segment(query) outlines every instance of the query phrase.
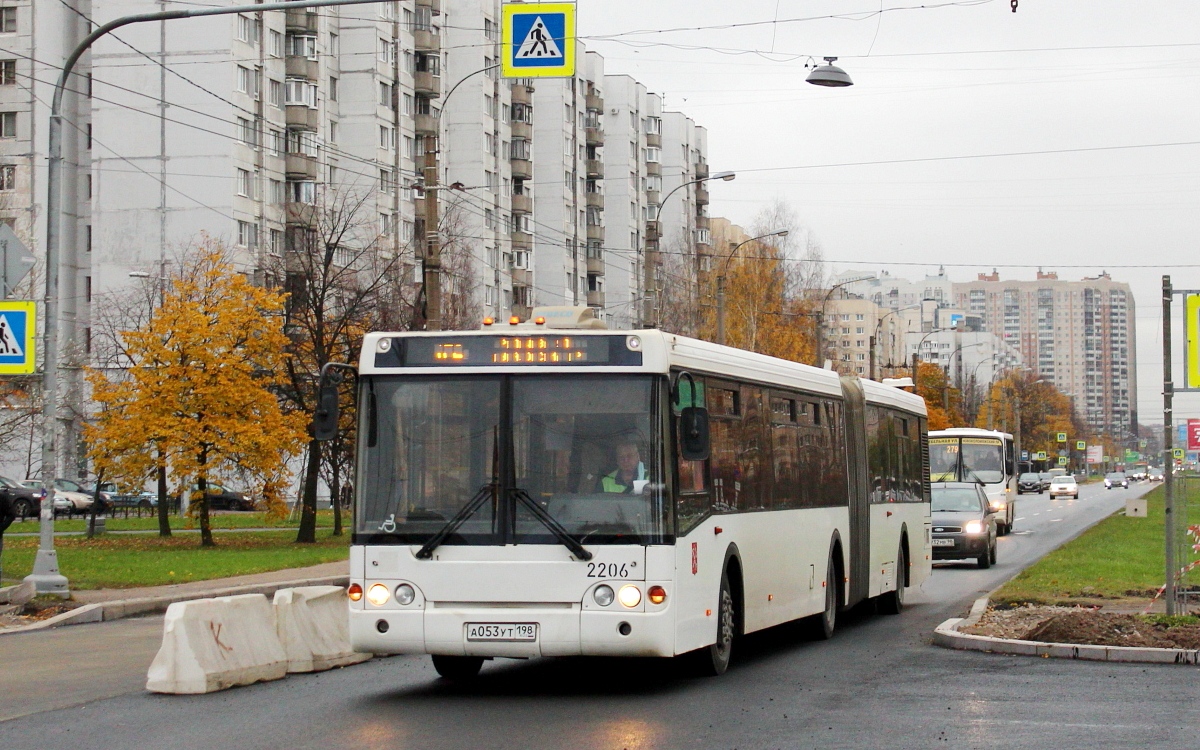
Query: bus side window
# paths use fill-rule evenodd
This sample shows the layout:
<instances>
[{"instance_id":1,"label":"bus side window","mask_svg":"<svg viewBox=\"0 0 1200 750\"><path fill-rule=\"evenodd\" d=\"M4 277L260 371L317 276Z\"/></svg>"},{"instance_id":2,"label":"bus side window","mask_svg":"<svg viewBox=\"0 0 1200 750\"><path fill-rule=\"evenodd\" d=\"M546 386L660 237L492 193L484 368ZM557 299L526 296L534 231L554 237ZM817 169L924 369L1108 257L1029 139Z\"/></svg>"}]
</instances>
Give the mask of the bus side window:
<instances>
[{"instance_id":1,"label":"bus side window","mask_svg":"<svg viewBox=\"0 0 1200 750\"><path fill-rule=\"evenodd\" d=\"M691 383L686 379L681 379L678 383L676 392L677 400L672 403L672 417L675 435L675 449L679 480L677 509L678 531L680 535L686 534L697 523L708 516L711 506L708 490L706 462L685 460L680 453L678 434L679 428L679 415L682 409L688 406L704 406L706 401L704 381L700 378L695 378L695 393L693 397Z\"/></svg>"}]
</instances>

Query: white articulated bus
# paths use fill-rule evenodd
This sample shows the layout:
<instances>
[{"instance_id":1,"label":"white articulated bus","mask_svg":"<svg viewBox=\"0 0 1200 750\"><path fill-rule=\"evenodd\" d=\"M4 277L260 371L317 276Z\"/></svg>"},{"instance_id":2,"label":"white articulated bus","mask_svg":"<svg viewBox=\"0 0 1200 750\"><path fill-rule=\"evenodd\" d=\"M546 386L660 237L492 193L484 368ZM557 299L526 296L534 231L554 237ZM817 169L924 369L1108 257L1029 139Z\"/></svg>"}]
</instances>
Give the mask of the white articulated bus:
<instances>
[{"instance_id":1,"label":"white articulated bus","mask_svg":"<svg viewBox=\"0 0 1200 750\"><path fill-rule=\"evenodd\" d=\"M977 428L950 428L929 432L930 476L933 482L951 481L974 482L982 484L993 509L997 514L997 533L1002 536L1012 531L1015 522L1016 488L1017 475L1013 436L1007 433Z\"/></svg>"},{"instance_id":2,"label":"white articulated bus","mask_svg":"<svg viewBox=\"0 0 1200 750\"><path fill-rule=\"evenodd\" d=\"M351 643L359 652L431 654L438 673L458 680L472 677L486 658L582 655L671 657L692 652L706 670L725 671L736 636L808 616L821 636L832 636L839 610L876 596L885 611L899 612L906 587L922 583L932 569L925 407L922 399L898 388L655 330L613 331L548 324L499 324L468 332L372 333L365 336L358 372L357 456L349 618ZM315 427L324 440L336 429L336 397L326 381Z\"/></svg>"}]
</instances>

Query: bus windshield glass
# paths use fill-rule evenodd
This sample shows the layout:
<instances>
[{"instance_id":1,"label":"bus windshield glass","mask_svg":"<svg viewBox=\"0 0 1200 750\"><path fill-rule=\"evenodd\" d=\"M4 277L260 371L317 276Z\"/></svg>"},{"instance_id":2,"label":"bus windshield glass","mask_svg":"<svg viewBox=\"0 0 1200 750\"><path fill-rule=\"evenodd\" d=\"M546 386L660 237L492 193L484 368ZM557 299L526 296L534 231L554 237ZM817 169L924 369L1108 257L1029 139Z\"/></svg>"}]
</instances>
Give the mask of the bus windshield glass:
<instances>
[{"instance_id":1,"label":"bus windshield glass","mask_svg":"<svg viewBox=\"0 0 1200 750\"><path fill-rule=\"evenodd\" d=\"M361 403L356 532L377 542L423 544L444 529L459 511L476 499L477 509L451 534L441 541L442 545L557 544L561 541L527 507L534 502L571 536L585 544L661 542L672 531L669 503L664 502L661 478L661 438L653 412L656 407L655 381L647 376L580 374L564 375L510 375L426 377L381 377L365 379Z\"/></svg>"},{"instance_id":2,"label":"bus windshield glass","mask_svg":"<svg viewBox=\"0 0 1200 750\"><path fill-rule=\"evenodd\" d=\"M929 440L931 482L960 481L991 484L1004 482L1004 447L1001 439L986 437L936 437Z\"/></svg>"}]
</instances>

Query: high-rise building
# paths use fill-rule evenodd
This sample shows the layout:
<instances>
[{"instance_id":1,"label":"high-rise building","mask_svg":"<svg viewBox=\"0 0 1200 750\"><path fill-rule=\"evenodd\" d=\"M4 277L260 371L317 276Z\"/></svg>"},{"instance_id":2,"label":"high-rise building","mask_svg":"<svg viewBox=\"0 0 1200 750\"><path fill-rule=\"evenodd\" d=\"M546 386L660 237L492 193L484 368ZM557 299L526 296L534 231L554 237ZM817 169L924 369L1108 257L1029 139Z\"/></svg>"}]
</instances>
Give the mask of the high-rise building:
<instances>
[{"instance_id":1,"label":"high-rise building","mask_svg":"<svg viewBox=\"0 0 1200 750\"><path fill-rule=\"evenodd\" d=\"M980 274L978 281L953 284L955 306L981 319L983 329L992 332L1018 351L1026 365L1072 399L1076 414L1093 428L1120 440L1131 439L1137 431L1135 327L1135 302L1128 284L1114 281L1106 274L1077 281L1058 280L1057 274L1039 272L1036 281L1002 281L997 274Z\"/></svg>"}]
</instances>

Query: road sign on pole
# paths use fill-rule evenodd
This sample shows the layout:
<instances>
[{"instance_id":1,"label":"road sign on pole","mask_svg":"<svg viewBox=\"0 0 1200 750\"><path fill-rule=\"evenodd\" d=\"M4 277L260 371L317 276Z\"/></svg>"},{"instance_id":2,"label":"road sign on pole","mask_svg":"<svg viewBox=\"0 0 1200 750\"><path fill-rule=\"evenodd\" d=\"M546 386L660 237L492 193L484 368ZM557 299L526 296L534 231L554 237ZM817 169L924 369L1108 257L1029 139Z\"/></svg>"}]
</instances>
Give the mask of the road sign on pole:
<instances>
[{"instance_id":1,"label":"road sign on pole","mask_svg":"<svg viewBox=\"0 0 1200 750\"><path fill-rule=\"evenodd\" d=\"M1076 450L1082 451L1086 450L1087 446L1086 441L1080 440L1076 442Z\"/></svg>"},{"instance_id":2,"label":"road sign on pole","mask_svg":"<svg viewBox=\"0 0 1200 750\"><path fill-rule=\"evenodd\" d=\"M1058 459L1058 466L1064 466L1068 465L1069 459L1065 456L1060 456Z\"/></svg>"},{"instance_id":3,"label":"road sign on pole","mask_svg":"<svg viewBox=\"0 0 1200 750\"><path fill-rule=\"evenodd\" d=\"M6 224L0 224L0 267L3 273L3 278L0 282L0 299L7 298L30 271L36 261L28 249L15 234L12 228Z\"/></svg>"},{"instance_id":4,"label":"road sign on pole","mask_svg":"<svg viewBox=\"0 0 1200 750\"><path fill-rule=\"evenodd\" d=\"M1035 455L1036 460L1043 461L1047 459L1047 455L1046 451L1037 451Z\"/></svg>"},{"instance_id":5,"label":"road sign on pole","mask_svg":"<svg viewBox=\"0 0 1200 750\"><path fill-rule=\"evenodd\" d=\"M0 304L0 374L29 374L35 371L35 335L36 303L31 301L3 300Z\"/></svg>"},{"instance_id":6,"label":"road sign on pole","mask_svg":"<svg viewBox=\"0 0 1200 750\"><path fill-rule=\"evenodd\" d=\"M1067 432L1057 432L1057 442L1063 443L1067 442Z\"/></svg>"},{"instance_id":7,"label":"road sign on pole","mask_svg":"<svg viewBox=\"0 0 1200 750\"><path fill-rule=\"evenodd\" d=\"M501 74L507 78L572 77L575 72L576 26L575 3L507 3L502 6L501 49Z\"/></svg>"}]
</instances>

